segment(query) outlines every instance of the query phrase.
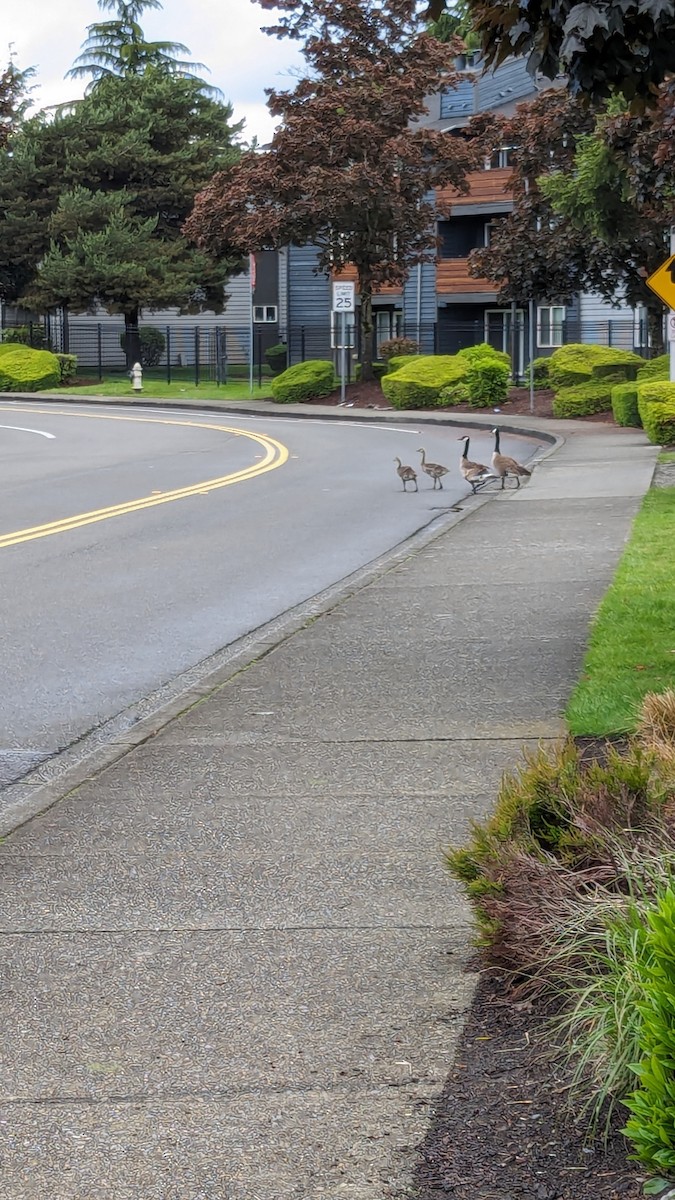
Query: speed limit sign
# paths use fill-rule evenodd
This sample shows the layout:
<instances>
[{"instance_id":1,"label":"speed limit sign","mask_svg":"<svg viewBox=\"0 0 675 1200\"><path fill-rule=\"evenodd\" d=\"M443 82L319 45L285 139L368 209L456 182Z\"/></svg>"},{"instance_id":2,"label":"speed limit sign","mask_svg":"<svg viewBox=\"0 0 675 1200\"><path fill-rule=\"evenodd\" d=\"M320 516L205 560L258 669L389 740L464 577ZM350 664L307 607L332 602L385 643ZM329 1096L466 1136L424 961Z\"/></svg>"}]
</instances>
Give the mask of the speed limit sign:
<instances>
[{"instance_id":1,"label":"speed limit sign","mask_svg":"<svg viewBox=\"0 0 675 1200\"><path fill-rule=\"evenodd\" d=\"M353 282L333 282L332 286L333 290L332 307L333 312L341 313L352 312L355 310L355 286Z\"/></svg>"}]
</instances>

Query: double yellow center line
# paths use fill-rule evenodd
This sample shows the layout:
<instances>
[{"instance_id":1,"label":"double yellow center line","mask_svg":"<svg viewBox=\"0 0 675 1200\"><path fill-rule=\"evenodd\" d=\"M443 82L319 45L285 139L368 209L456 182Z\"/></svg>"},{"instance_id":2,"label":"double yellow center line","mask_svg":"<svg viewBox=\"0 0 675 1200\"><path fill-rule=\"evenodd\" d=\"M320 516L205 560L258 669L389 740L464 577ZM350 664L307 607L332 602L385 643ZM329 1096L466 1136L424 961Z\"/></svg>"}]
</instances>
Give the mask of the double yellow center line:
<instances>
[{"instance_id":1,"label":"double yellow center line","mask_svg":"<svg viewBox=\"0 0 675 1200\"><path fill-rule=\"evenodd\" d=\"M215 424L169 418L150 418L106 414L13 408L2 409L6 412L29 412L52 416L66 416L96 420L107 420L189 427L199 429L206 429L250 439L265 451L260 461L251 466L232 473L169 491L155 493L118 504L67 517L40 525L0 535L0 549L65 532L146 509L209 492L257 477L282 465L288 460L289 452L286 446L270 437L232 427Z\"/></svg>"}]
</instances>

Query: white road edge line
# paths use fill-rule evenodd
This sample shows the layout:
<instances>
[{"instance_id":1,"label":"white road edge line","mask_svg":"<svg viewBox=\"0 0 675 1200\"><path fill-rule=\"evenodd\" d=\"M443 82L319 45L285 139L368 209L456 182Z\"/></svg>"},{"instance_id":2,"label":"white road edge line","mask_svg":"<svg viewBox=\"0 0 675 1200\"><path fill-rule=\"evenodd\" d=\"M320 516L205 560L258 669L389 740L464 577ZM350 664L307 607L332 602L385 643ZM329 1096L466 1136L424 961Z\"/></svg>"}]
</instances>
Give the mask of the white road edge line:
<instances>
[{"instance_id":1,"label":"white road edge line","mask_svg":"<svg viewBox=\"0 0 675 1200\"><path fill-rule=\"evenodd\" d=\"M0 428L5 429L13 429L18 431L36 434L49 439L55 439L56 435L51 433L35 429L10 425L0 424Z\"/></svg>"}]
</instances>

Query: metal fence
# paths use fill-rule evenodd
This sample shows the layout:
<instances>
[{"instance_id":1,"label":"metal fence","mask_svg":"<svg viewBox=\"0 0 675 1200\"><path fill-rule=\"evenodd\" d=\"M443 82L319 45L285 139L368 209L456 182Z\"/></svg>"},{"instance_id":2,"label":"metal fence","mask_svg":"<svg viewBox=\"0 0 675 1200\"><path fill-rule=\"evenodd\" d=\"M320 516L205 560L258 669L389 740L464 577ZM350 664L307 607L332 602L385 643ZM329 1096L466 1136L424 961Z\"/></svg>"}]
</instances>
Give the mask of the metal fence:
<instances>
[{"instance_id":1,"label":"metal fence","mask_svg":"<svg viewBox=\"0 0 675 1200\"><path fill-rule=\"evenodd\" d=\"M151 345L144 346L144 369L148 376L169 381L188 380L197 385L208 382L221 385L233 380L252 377L258 381L284 365L316 358L331 359L340 374L343 357L339 324L329 322L269 328L262 326L240 328L218 323L198 324L191 318L164 324L147 320L139 325L141 340L149 327L155 331ZM78 377L102 379L106 375L127 371L124 343L124 322L113 319L51 317L2 327L2 337L20 337L28 344L78 356ZM457 350L487 341L512 357L514 377L523 376L528 360L529 331L526 320L512 321L508 308L501 313L479 314L475 320L457 321L442 320L420 323L401 320L398 324L399 335L413 339L424 354L455 354ZM552 354L557 346L576 342L591 343L633 350L647 358L663 349L650 347L646 322L618 319L599 322L565 321L555 328L555 344L540 345L539 330L535 330L535 358ZM347 380L354 378L359 356L359 325L347 326L344 358ZM373 359L378 360L381 342L376 328L373 334ZM286 346L286 358L271 350L275 341Z\"/></svg>"}]
</instances>

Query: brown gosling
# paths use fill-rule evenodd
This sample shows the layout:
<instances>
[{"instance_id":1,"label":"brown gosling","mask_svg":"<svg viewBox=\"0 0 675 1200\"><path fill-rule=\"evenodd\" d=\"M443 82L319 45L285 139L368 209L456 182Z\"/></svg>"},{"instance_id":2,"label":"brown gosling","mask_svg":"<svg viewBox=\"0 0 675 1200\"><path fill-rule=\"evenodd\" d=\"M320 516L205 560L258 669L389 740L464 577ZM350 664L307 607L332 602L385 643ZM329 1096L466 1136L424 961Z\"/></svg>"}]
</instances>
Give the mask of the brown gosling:
<instances>
[{"instance_id":1,"label":"brown gosling","mask_svg":"<svg viewBox=\"0 0 675 1200\"><path fill-rule=\"evenodd\" d=\"M439 464L427 462L424 449L419 448L417 452L421 454L421 466L423 470L429 477L433 479L433 489L436 490L436 483L443 491L442 476L449 472L447 468Z\"/></svg>"},{"instance_id":2,"label":"brown gosling","mask_svg":"<svg viewBox=\"0 0 675 1200\"><path fill-rule=\"evenodd\" d=\"M491 479L495 479L498 477L491 473L489 469L486 465L472 461L468 458L470 439L467 435L456 440L465 442L460 460L460 471L466 481L470 484L473 494L476 494L477 485L484 483Z\"/></svg>"},{"instance_id":3,"label":"brown gosling","mask_svg":"<svg viewBox=\"0 0 675 1200\"><path fill-rule=\"evenodd\" d=\"M407 492L407 482L413 482L415 486L415 491L418 491L417 478L416 472L411 466L403 465L400 458L396 457L394 460L397 464L397 472L403 483L403 490Z\"/></svg>"},{"instance_id":4,"label":"brown gosling","mask_svg":"<svg viewBox=\"0 0 675 1200\"><path fill-rule=\"evenodd\" d=\"M495 447L491 460L493 473L501 479L501 490L503 490L506 477L512 474L515 478L518 489L520 485L520 476L530 477L532 472L511 457L500 454L500 434L498 428L494 428L490 431L495 435Z\"/></svg>"}]
</instances>

